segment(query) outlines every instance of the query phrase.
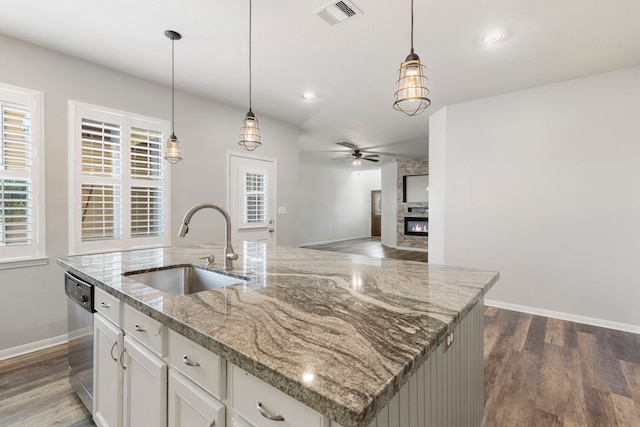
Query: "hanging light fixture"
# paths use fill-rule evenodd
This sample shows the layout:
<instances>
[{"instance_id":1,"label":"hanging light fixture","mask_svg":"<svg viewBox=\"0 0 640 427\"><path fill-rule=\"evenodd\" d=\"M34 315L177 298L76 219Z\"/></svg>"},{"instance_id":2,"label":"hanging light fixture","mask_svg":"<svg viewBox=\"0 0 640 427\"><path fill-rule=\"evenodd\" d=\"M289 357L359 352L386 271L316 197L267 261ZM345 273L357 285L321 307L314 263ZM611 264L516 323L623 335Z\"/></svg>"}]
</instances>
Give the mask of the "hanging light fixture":
<instances>
[{"instance_id":1,"label":"hanging light fixture","mask_svg":"<svg viewBox=\"0 0 640 427\"><path fill-rule=\"evenodd\" d=\"M397 88L395 95L394 109L400 111L409 116L419 115L429 106L431 101L427 97L430 91L426 88L428 79L425 76L425 66L421 64L419 57L414 52L413 39L414 27L413 0L411 0L411 50L409 54L401 65L398 73Z\"/></svg>"},{"instance_id":2,"label":"hanging light fixture","mask_svg":"<svg viewBox=\"0 0 640 427\"><path fill-rule=\"evenodd\" d=\"M249 109L243 121L243 126L238 144L243 147L247 151L252 151L261 146L258 119L252 111L252 92L251 78L252 64L251 60L252 56L251 45L251 31L252 1L249 0Z\"/></svg>"},{"instance_id":3,"label":"hanging light fixture","mask_svg":"<svg viewBox=\"0 0 640 427\"><path fill-rule=\"evenodd\" d=\"M172 100L171 104L172 118L171 123L172 129L172 133L167 141L164 159L170 163L175 164L181 160L182 160L182 150L179 142L175 134L174 129L175 120L174 117L174 104L175 92L174 75L175 77L174 68L174 42L181 39L181 34L171 30L167 30L163 33L171 40L172 48Z\"/></svg>"}]
</instances>

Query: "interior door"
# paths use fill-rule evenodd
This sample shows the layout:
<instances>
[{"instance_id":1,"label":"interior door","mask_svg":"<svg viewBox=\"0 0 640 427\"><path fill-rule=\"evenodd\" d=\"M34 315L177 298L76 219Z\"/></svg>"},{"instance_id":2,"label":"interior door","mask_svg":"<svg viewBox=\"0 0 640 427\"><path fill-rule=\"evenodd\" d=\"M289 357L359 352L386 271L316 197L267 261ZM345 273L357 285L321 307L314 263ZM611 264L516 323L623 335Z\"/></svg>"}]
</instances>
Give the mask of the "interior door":
<instances>
[{"instance_id":1,"label":"interior door","mask_svg":"<svg viewBox=\"0 0 640 427\"><path fill-rule=\"evenodd\" d=\"M371 236L381 236L381 190L371 191Z\"/></svg>"},{"instance_id":2,"label":"interior door","mask_svg":"<svg viewBox=\"0 0 640 427\"><path fill-rule=\"evenodd\" d=\"M265 242L270 245L275 245L277 240L276 208L277 202L276 169L275 160L266 158L252 156L241 153L228 153L228 206L232 224L232 241L256 241Z\"/></svg>"}]
</instances>

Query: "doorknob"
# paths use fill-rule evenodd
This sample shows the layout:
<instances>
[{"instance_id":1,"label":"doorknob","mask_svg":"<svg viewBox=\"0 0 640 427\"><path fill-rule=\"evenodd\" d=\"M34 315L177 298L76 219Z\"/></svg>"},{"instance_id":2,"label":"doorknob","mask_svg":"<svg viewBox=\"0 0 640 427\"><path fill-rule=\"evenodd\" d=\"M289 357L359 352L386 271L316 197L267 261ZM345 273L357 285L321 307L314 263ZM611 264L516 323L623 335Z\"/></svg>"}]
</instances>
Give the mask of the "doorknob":
<instances>
[{"instance_id":1,"label":"doorknob","mask_svg":"<svg viewBox=\"0 0 640 427\"><path fill-rule=\"evenodd\" d=\"M268 232L269 231L271 233L272 233L276 230L273 228L269 228Z\"/></svg>"}]
</instances>

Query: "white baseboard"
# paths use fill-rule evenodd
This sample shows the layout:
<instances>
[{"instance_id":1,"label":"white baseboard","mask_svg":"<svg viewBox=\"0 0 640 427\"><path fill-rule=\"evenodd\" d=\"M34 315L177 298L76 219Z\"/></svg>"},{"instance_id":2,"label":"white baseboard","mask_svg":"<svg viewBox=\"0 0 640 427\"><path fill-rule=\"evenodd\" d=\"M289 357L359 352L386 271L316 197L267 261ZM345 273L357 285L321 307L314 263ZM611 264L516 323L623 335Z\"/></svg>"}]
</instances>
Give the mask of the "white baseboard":
<instances>
[{"instance_id":1,"label":"white baseboard","mask_svg":"<svg viewBox=\"0 0 640 427\"><path fill-rule=\"evenodd\" d=\"M410 251L423 252L427 253L428 251L428 249L423 248L405 247L400 246L396 246L395 249L400 250Z\"/></svg>"},{"instance_id":2,"label":"white baseboard","mask_svg":"<svg viewBox=\"0 0 640 427\"><path fill-rule=\"evenodd\" d=\"M547 317L595 326L640 334L640 326L601 319L567 313L554 311L532 307L503 302L494 300L486 299L485 305L504 309L516 311Z\"/></svg>"},{"instance_id":3,"label":"white baseboard","mask_svg":"<svg viewBox=\"0 0 640 427\"><path fill-rule=\"evenodd\" d=\"M62 344L68 342L68 334L64 334L59 336L58 336L31 343L26 344L11 348L0 350L0 361L47 348Z\"/></svg>"}]
</instances>

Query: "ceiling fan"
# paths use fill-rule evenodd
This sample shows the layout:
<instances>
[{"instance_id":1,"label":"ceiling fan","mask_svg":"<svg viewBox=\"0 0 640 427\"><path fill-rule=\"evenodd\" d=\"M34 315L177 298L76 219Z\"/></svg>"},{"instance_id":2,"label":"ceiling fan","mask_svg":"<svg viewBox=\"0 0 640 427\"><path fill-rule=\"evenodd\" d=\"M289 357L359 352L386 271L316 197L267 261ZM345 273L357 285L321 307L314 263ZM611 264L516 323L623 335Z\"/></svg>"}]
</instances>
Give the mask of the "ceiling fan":
<instances>
[{"instance_id":1,"label":"ceiling fan","mask_svg":"<svg viewBox=\"0 0 640 427\"><path fill-rule=\"evenodd\" d=\"M354 150L350 155L336 158L331 160L349 159L349 163L354 166L359 166L362 164L362 160L365 160L373 162L377 162L379 161L378 157L381 157L377 154L366 154L359 149L357 145L347 142L339 142L335 144Z\"/></svg>"}]
</instances>

